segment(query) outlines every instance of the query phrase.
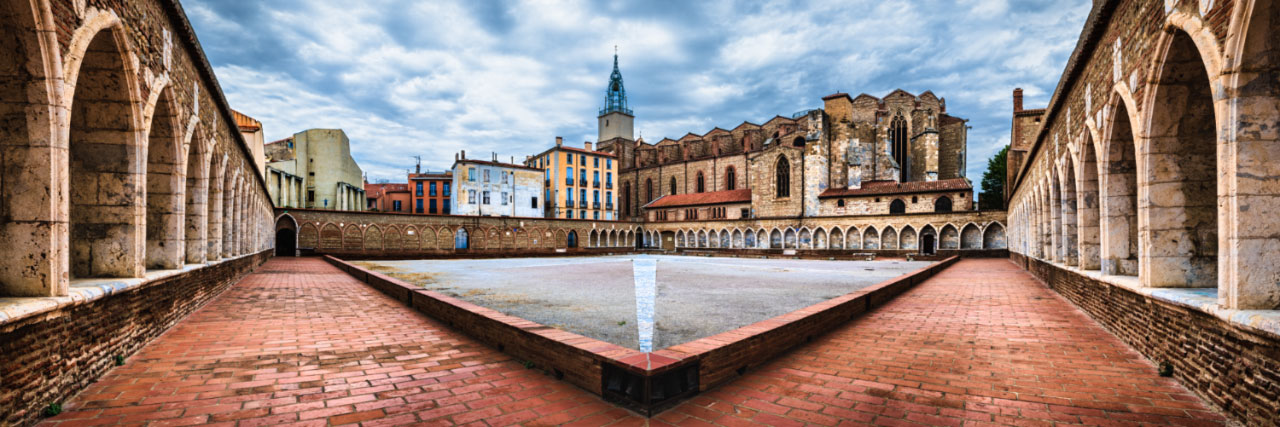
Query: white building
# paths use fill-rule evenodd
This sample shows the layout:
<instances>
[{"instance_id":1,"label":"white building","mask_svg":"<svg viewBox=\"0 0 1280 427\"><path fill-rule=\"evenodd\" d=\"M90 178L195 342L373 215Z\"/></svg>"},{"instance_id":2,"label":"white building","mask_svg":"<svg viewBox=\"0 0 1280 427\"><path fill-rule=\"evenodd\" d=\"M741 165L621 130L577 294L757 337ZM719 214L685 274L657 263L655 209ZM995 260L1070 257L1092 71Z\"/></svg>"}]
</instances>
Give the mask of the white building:
<instances>
[{"instance_id":1,"label":"white building","mask_svg":"<svg viewBox=\"0 0 1280 427\"><path fill-rule=\"evenodd\" d=\"M544 191L543 172L536 168L515 164L498 162L495 155L493 161L466 159L464 150L456 160L452 170L453 187L455 192L451 202L453 215L478 216L543 217L543 200L539 200Z\"/></svg>"}]
</instances>

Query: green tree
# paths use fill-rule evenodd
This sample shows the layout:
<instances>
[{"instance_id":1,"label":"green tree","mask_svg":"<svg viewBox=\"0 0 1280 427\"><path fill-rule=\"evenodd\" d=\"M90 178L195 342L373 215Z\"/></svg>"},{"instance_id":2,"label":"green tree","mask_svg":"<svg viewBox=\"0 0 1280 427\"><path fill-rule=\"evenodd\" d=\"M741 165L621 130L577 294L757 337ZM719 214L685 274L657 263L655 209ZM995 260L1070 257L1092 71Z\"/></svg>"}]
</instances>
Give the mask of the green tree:
<instances>
[{"instance_id":1,"label":"green tree","mask_svg":"<svg viewBox=\"0 0 1280 427\"><path fill-rule=\"evenodd\" d=\"M988 163L988 167L982 178L981 184L982 190L979 196L979 208L984 210L989 209L1004 209L1004 191L1007 172L1007 158L1009 146L1007 145L991 158Z\"/></svg>"}]
</instances>

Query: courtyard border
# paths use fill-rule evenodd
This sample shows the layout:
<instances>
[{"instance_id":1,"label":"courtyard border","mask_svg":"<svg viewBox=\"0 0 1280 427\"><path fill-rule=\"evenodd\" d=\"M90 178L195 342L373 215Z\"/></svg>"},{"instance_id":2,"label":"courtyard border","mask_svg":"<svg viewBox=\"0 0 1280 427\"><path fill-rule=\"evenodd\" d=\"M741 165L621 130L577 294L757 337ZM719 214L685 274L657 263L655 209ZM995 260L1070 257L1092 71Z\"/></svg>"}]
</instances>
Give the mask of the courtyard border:
<instances>
[{"instance_id":1,"label":"courtyard border","mask_svg":"<svg viewBox=\"0 0 1280 427\"><path fill-rule=\"evenodd\" d=\"M695 394L728 382L788 351L813 339L889 301L958 261L959 256L952 256L914 271L853 292L729 331L647 353L547 326L410 284L381 273L360 267L327 254L325 260L359 280L424 314L525 363L622 406L647 416L652 416Z\"/></svg>"}]
</instances>

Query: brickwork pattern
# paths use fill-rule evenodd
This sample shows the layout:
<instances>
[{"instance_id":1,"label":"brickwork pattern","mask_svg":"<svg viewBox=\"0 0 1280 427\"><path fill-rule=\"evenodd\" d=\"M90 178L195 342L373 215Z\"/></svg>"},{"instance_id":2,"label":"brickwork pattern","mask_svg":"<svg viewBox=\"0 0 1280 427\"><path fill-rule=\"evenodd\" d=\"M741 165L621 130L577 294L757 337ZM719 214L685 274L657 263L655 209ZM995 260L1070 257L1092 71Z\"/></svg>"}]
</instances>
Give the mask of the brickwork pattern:
<instances>
[{"instance_id":1,"label":"brickwork pattern","mask_svg":"<svg viewBox=\"0 0 1280 427\"><path fill-rule=\"evenodd\" d=\"M274 259L83 393L48 425L126 424L139 422L232 425L392 425L418 422L512 424L640 425L644 420L607 404L585 392L523 367L510 358L447 329L318 259ZM726 385L713 389L649 420L650 425L836 425L842 423L892 425L1049 425L1054 422L1113 425L1218 425L1225 421L1172 379L1159 377L1151 364L1008 260L964 260L870 313Z\"/></svg>"},{"instance_id":2,"label":"brickwork pattern","mask_svg":"<svg viewBox=\"0 0 1280 427\"><path fill-rule=\"evenodd\" d=\"M267 253L260 253L156 281L128 291L95 300L88 304L72 305L48 314L5 325L0 331L0 396L0 425L22 425L34 421L50 403L61 402L83 389L110 369L116 356L128 357L189 314L221 293L248 271L266 260Z\"/></svg>"}]
</instances>

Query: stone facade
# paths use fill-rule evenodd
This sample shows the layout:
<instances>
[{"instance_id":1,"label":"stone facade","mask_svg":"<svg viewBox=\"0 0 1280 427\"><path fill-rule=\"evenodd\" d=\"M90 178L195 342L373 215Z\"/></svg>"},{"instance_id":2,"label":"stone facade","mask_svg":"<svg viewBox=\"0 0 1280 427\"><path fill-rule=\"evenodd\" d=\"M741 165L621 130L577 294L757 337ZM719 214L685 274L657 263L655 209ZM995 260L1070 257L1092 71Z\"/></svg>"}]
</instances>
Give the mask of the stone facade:
<instances>
[{"instance_id":1,"label":"stone facade","mask_svg":"<svg viewBox=\"0 0 1280 427\"><path fill-rule=\"evenodd\" d=\"M114 1L59 0L35 2L3 2L0 12L0 121L0 240L6 242L0 261L0 296L64 296L72 278L105 277L141 277L147 270L172 269L263 249L269 246L271 203L247 145L177 2L168 0Z\"/></svg>"},{"instance_id":2,"label":"stone facade","mask_svg":"<svg viewBox=\"0 0 1280 427\"><path fill-rule=\"evenodd\" d=\"M1067 70L1020 165L1009 185L1013 252L1115 276L1134 276L1146 287L1215 289L1223 307L1232 309L1280 309L1280 223L1272 213L1280 207L1280 168L1276 130L1280 113L1280 87L1273 78L1279 68L1274 51L1280 44L1276 7L1267 2L1168 1L1161 5L1132 1L1098 2Z\"/></svg>"},{"instance_id":3,"label":"stone facade","mask_svg":"<svg viewBox=\"0 0 1280 427\"><path fill-rule=\"evenodd\" d=\"M281 200L280 206L294 205L308 208L346 210L364 210L367 206L363 172L351 155L349 139L341 129L310 129L295 134L291 137L267 144L266 149L268 164L267 169L273 180L268 187L273 200Z\"/></svg>"}]
</instances>

